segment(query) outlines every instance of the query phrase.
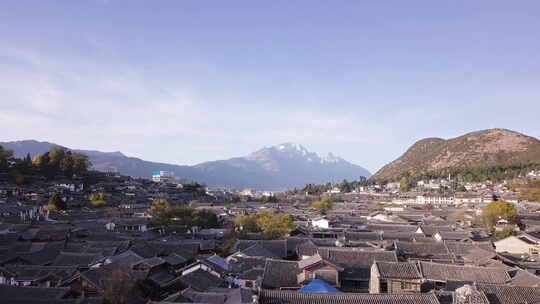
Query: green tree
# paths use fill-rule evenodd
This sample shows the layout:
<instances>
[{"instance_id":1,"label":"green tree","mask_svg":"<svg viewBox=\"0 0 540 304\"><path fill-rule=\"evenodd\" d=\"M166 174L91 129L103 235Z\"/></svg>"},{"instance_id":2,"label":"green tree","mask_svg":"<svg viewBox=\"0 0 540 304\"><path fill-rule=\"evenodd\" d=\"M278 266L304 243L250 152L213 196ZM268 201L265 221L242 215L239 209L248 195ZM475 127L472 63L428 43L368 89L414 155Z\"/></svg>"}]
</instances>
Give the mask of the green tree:
<instances>
[{"instance_id":1,"label":"green tree","mask_svg":"<svg viewBox=\"0 0 540 304\"><path fill-rule=\"evenodd\" d=\"M495 232L495 237L499 240L512 236L517 235L517 233L513 227L505 227L503 230Z\"/></svg>"},{"instance_id":2,"label":"green tree","mask_svg":"<svg viewBox=\"0 0 540 304\"><path fill-rule=\"evenodd\" d=\"M352 183L349 183L345 178L342 183L339 186L340 191L343 193L349 193L353 190Z\"/></svg>"},{"instance_id":3,"label":"green tree","mask_svg":"<svg viewBox=\"0 0 540 304\"><path fill-rule=\"evenodd\" d=\"M159 212L153 216L152 221L153 225L164 226L180 226L189 227L193 226L195 209L187 206L175 206Z\"/></svg>"},{"instance_id":4,"label":"green tree","mask_svg":"<svg viewBox=\"0 0 540 304\"><path fill-rule=\"evenodd\" d=\"M503 219L508 221L511 225L517 223L518 215L517 210L513 204L508 202L502 201L494 201L485 206L482 211L482 216L484 224L487 228L493 228L499 220Z\"/></svg>"},{"instance_id":5,"label":"green tree","mask_svg":"<svg viewBox=\"0 0 540 304\"><path fill-rule=\"evenodd\" d=\"M213 211L205 209L201 209L203 210L197 210L194 212L193 219L193 225L196 226L203 228L216 228L219 226L218 217Z\"/></svg>"},{"instance_id":6,"label":"green tree","mask_svg":"<svg viewBox=\"0 0 540 304\"><path fill-rule=\"evenodd\" d=\"M0 147L0 169L7 169L9 166L9 162L12 160L13 156L13 151L4 149L1 145Z\"/></svg>"},{"instance_id":7,"label":"green tree","mask_svg":"<svg viewBox=\"0 0 540 304\"><path fill-rule=\"evenodd\" d=\"M409 192L412 187L412 182L408 176L405 176L400 179L400 191L403 192Z\"/></svg>"},{"instance_id":8,"label":"green tree","mask_svg":"<svg viewBox=\"0 0 540 304\"><path fill-rule=\"evenodd\" d=\"M87 156L79 153L74 153L72 154L73 164L73 170L75 174L80 174L84 173L88 170L91 165L90 161L89 161Z\"/></svg>"},{"instance_id":9,"label":"green tree","mask_svg":"<svg viewBox=\"0 0 540 304\"><path fill-rule=\"evenodd\" d=\"M244 216L240 216L236 217L234 221L235 225L236 226L245 231L255 232L259 232L261 231L257 223L257 216L255 215L246 215Z\"/></svg>"},{"instance_id":10,"label":"green tree","mask_svg":"<svg viewBox=\"0 0 540 304\"><path fill-rule=\"evenodd\" d=\"M464 185L459 185L457 189L458 192L467 192L467 190Z\"/></svg>"}]
</instances>

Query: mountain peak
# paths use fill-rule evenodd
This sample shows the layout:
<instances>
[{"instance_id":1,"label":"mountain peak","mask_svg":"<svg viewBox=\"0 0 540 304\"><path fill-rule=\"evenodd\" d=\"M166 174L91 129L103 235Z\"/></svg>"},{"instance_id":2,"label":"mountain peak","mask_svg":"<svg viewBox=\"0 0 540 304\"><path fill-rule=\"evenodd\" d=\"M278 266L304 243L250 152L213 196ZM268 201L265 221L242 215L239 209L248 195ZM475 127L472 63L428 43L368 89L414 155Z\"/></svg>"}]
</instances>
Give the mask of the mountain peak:
<instances>
[{"instance_id":1,"label":"mountain peak","mask_svg":"<svg viewBox=\"0 0 540 304\"><path fill-rule=\"evenodd\" d=\"M348 162L330 153L325 157L320 157L300 144L288 142L278 145L263 148L246 156L206 162L191 166L184 166L146 161L141 159L126 156L120 152L103 152L92 150L72 150L87 155L95 170L112 171L137 177L148 177L152 171L171 171L178 177L188 180L201 182L213 187L231 187L239 189L250 188L261 190L281 190L301 187L307 184L317 184L331 182L339 182L345 179L352 180L362 176L370 176L370 172L363 168ZM57 144L29 141L17 143L0 143L0 145L13 150L19 155L43 153Z\"/></svg>"},{"instance_id":2,"label":"mountain peak","mask_svg":"<svg viewBox=\"0 0 540 304\"><path fill-rule=\"evenodd\" d=\"M288 143L284 143L274 147L275 148L279 151L286 152L295 152L303 155L307 155L309 152L305 147L300 144L289 142Z\"/></svg>"},{"instance_id":3,"label":"mountain peak","mask_svg":"<svg viewBox=\"0 0 540 304\"><path fill-rule=\"evenodd\" d=\"M327 154L328 155L324 157L320 160L324 163L338 163L344 161L341 157L337 156L330 152Z\"/></svg>"}]
</instances>

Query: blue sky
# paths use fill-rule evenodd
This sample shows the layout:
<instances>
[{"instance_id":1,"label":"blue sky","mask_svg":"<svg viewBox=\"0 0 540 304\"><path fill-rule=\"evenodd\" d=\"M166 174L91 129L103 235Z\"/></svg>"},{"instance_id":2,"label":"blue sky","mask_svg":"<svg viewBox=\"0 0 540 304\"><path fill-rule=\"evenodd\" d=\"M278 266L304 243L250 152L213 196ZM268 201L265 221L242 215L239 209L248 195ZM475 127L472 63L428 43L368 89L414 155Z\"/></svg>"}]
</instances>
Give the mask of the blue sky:
<instances>
[{"instance_id":1,"label":"blue sky","mask_svg":"<svg viewBox=\"0 0 540 304\"><path fill-rule=\"evenodd\" d=\"M332 152L373 171L402 154L409 145L424 137L452 137L476 130L502 126L540 138L538 115L540 111L540 2L536 1L290 1L139 1L135 0L55 1L3 0L0 6L0 140L34 139L51 141L73 148L119 151L149 160L186 164L243 155L263 147L286 142L297 142L318 153Z\"/></svg>"}]
</instances>

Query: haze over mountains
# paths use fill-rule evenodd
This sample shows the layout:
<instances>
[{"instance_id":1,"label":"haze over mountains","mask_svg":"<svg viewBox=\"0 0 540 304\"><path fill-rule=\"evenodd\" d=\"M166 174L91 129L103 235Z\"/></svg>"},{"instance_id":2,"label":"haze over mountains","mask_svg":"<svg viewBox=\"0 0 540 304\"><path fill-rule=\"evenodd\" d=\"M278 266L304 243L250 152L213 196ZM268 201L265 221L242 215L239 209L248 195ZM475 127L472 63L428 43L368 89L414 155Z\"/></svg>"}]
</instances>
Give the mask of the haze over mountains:
<instances>
[{"instance_id":1,"label":"haze over mountains","mask_svg":"<svg viewBox=\"0 0 540 304\"><path fill-rule=\"evenodd\" d=\"M330 153L324 158L300 145L292 143L286 143L281 145L263 148L244 157L237 157L225 160L210 161L191 166L170 164L147 161L125 155L120 152L106 152L70 149L85 154L89 157L95 169L102 171L116 171L126 175L148 178L152 171L172 171L178 177L205 183L210 186L223 186L237 188L251 188L261 190L280 190L303 186L309 183L316 183L339 182L344 179L353 180L357 179L361 176L369 177L371 175L369 171ZM24 157L28 152L32 155L43 153L58 144L31 140L4 142L0 145L15 152L16 157Z\"/></svg>"},{"instance_id":2,"label":"haze over mountains","mask_svg":"<svg viewBox=\"0 0 540 304\"><path fill-rule=\"evenodd\" d=\"M401 157L385 166L372 176L373 179L382 180L396 180L405 174L414 175L449 168L469 168L490 165L512 164L519 163L540 163L540 140L514 131L503 129L489 129L470 133L462 136L446 140L441 138L428 138L420 140L410 147Z\"/></svg>"}]
</instances>

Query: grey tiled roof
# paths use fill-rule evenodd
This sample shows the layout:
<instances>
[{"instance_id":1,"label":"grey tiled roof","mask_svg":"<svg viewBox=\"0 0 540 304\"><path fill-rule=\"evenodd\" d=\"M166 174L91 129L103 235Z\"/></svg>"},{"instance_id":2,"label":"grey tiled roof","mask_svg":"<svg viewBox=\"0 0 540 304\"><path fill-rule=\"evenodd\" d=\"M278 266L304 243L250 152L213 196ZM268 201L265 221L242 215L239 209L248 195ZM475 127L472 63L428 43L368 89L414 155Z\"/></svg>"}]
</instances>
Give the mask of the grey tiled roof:
<instances>
[{"instance_id":1,"label":"grey tiled roof","mask_svg":"<svg viewBox=\"0 0 540 304\"><path fill-rule=\"evenodd\" d=\"M512 278L510 282L510 285L514 286L531 287L540 287L540 277L537 276L524 270L518 269L515 274Z\"/></svg>"},{"instance_id":2,"label":"grey tiled roof","mask_svg":"<svg viewBox=\"0 0 540 304\"><path fill-rule=\"evenodd\" d=\"M215 287L221 287L226 285L224 280L214 275L213 275L206 271L199 269L184 275L178 278L185 286L191 287L199 291L204 291L210 288Z\"/></svg>"},{"instance_id":3,"label":"grey tiled roof","mask_svg":"<svg viewBox=\"0 0 540 304\"><path fill-rule=\"evenodd\" d=\"M75 253L61 252L56 258L52 264L52 265L57 266L77 266L84 267L89 266L97 262L103 258L101 254L97 254Z\"/></svg>"},{"instance_id":4,"label":"grey tiled roof","mask_svg":"<svg viewBox=\"0 0 540 304\"><path fill-rule=\"evenodd\" d=\"M413 304L440 304L437 298L433 293L425 294L369 294L347 293L332 294L314 293L301 293L293 291L261 290L259 294L259 304L327 304Z\"/></svg>"},{"instance_id":5,"label":"grey tiled roof","mask_svg":"<svg viewBox=\"0 0 540 304\"><path fill-rule=\"evenodd\" d=\"M519 287L502 285L482 284L477 284L476 286L480 291L484 292L490 303L491 304L523 304L527 303L531 304L536 303L540 303L540 288L530 287Z\"/></svg>"},{"instance_id":6,"label":"grey tiled roof","mask_svg":"<svg viewBox=\"0 0 540 304\"><path fill-rule=\"evenodd\" d=\"M403 263L379 262L375 262L375 266L378 270L382 278L392 278L415 279L420 279L421 275L416 265L412 263Z\"/></svg>"},{"instance_id":7,"label":"grey tiled roof","mask_svg":"<svg viewBox=\"0 0 540 304\"><path fill-rule=\"evenodd\" d=\"M451 260L452 256L448 250L445 244L441 242L433 243L407 242L396 242L396 248L400 254L408 258L431 259L447 260Z\"/></svg>"},{"instance_id":8,"label":"grey tiled roof","mask_svg":"<svg viewBox=\"0 0 540 304\"><path fill-rule=\"evenodd\" d=\"M335 268L339 270L339 271L343 271L343 267L342 266L331 261L326 260L320 257L322 256L318 255L319 254L313 256L303 260L299 261L298 264L299 269L303 269L322 262Z\"/></svg>"},{"instance_id":9,"label":"grey tiled roof","mask_svg":"<svg viewBox=\"0 0 540 304\"><path fill-rule=\"evenodd\" d=\"M274 253L268 250L259 243L256 243L251 246L241 250L240 252L244 255L254 257L279 258L282 258L282 256L275 255Z\"/></svg>"},{"instance_id":10,"label":"grey tiled roof","mask_svg":"<svg viewBox=\"0 0 540 304\"><path fill-rule=\"evenodd\" d=\"M238 240L233 247L236 250L241 251L253 246L253 245L258 244L262 247L268 251L272 253L273 256L280 258L284 258L288 256L287 244L287 240Z\"/></svg>"},{"instance_id":11,"label":"grey tiled roof","mask_svg":"<svg viewBox=\"0 0 540 304\"><path fill-rule=\"evenodd\" d=\"M458 281L473 282L497 284L505 284L510 278L506 270L501 268L493 268L469 266L464 266L445 264L425 262L419 262L419 268L422 275L426 280L443 282L450 281Z\"/></svg>"},{"instance_id":12,"label":"grey tiled roof","mask_svg":"<svg viewBox=\"0 0 540 304\"><path fill-rule=\"evenodd\" d=\"M34 299L51 300L64 298L69 292L71 288L52 288L30 287L21 287L17 286L5 285L0 284L0 298L3 303L10 303L15 300L25 300L30 301Z\"/></svg>"},{"instance_id":13,"label":"grey tiled roof","mask_svg":"<svg viewBox=\"0 0 540 304\"><path fill-rule=\"evenodd\" d=\"M346 268L370 267L375 261L397 262L397 257L395 251L364 251L356 250L353 248L329 248L319 247L318 250L319 255L324 259L330 260Z\"/></svg>"},{"instance_id":14,"label":"grey tiled roof","mask_svg":"<svg viewBox=\"0 0 540 304\"><path fill-rule=\"evenodd\" d=\"M445 240L457 240L455 241L469 239L473 236L472 235L469 231L438 231L438 233L444 241Z\"/></svg>"},{"instance_id":15,"label":"grey tiled roof","mask_svg":"<svg viewBox=\"0 0 540 304\"><path fill-rule=\"evenodd\" d=\"M276 260L268 259L265 265L265 269L263 274L262 287L267 288L294 287L297 286L297 274L299 273L298 266L298 262L294 261Z\"/></svg>"}]
</instances>

